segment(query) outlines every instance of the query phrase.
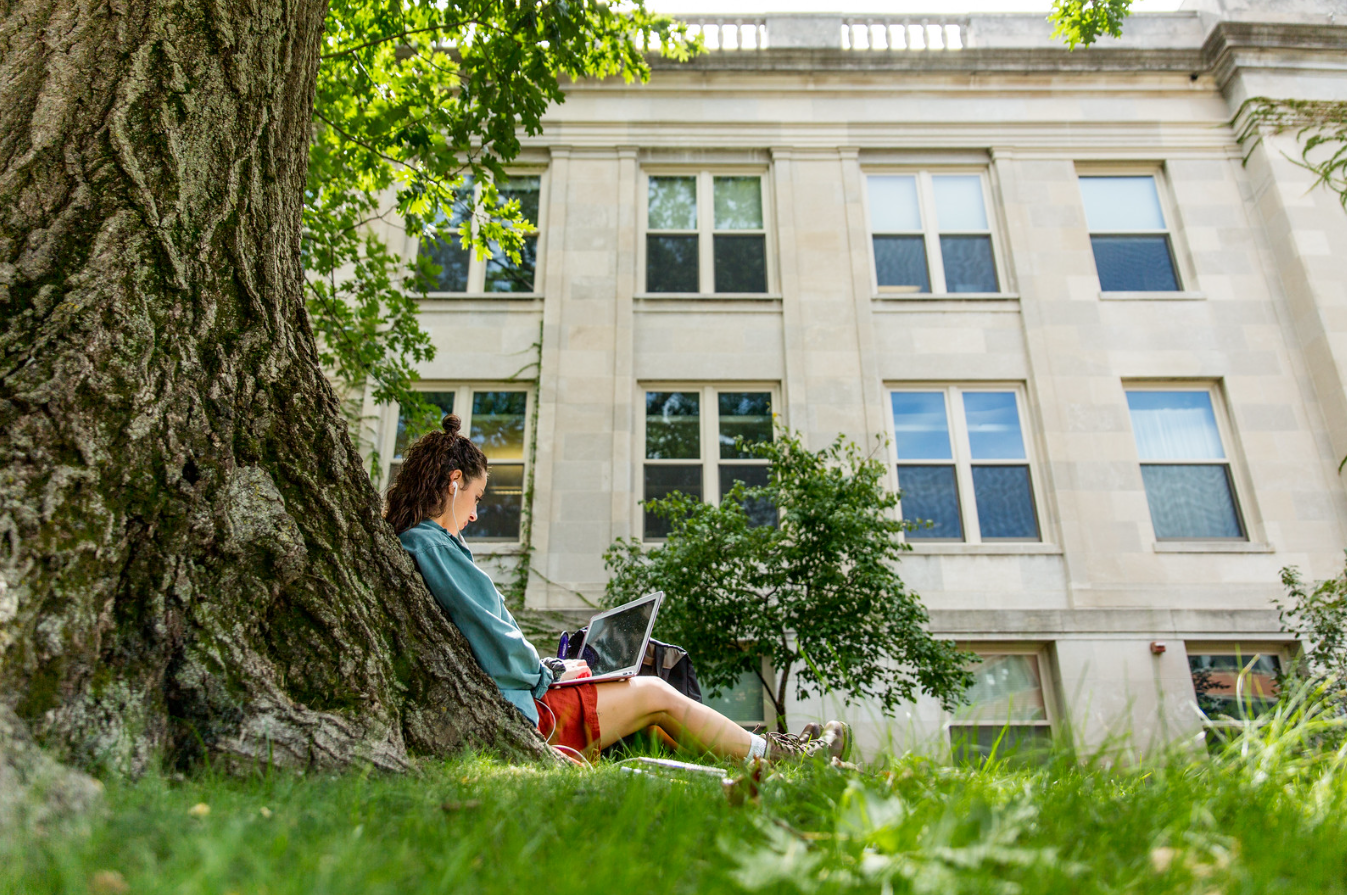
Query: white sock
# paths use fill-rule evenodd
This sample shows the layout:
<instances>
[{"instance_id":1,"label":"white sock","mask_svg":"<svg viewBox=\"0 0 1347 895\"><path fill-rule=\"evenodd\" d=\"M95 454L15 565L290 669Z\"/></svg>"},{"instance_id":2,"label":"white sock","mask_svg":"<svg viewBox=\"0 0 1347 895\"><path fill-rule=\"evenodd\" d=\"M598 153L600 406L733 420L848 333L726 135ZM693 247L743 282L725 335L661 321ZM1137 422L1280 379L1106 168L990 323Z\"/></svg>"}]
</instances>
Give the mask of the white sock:
<instances>
[{"instance_id":1,"label":"white sock","mask_svg":"<svg viewBox=\"0 0 1347 895\"><path fill-rule=\"evenodd\" d=\"M749 753L746 759L751 760L765 757L767 746L765 737L751 734L751 741Z\"/></svg>"}]
</instances>

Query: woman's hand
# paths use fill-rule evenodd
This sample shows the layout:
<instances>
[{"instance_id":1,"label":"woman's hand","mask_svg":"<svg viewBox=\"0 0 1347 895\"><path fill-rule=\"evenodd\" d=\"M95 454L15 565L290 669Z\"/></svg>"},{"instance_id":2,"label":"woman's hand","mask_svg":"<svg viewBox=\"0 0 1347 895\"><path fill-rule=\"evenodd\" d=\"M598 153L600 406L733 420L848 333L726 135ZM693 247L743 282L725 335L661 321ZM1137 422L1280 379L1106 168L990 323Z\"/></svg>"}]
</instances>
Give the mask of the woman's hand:
<instances>
[{"instance_id":1,"label":"woman's hand","mask_svg":"<svg viewBox=\"0 0 1347 895\"><path fill-rule=\"evenodd\" d=\"M566 669L561 676L557 678L557 682L589 677L593 675L587 663L583 660L569 660L565 660Z\"/></svg>"}]
</instances>

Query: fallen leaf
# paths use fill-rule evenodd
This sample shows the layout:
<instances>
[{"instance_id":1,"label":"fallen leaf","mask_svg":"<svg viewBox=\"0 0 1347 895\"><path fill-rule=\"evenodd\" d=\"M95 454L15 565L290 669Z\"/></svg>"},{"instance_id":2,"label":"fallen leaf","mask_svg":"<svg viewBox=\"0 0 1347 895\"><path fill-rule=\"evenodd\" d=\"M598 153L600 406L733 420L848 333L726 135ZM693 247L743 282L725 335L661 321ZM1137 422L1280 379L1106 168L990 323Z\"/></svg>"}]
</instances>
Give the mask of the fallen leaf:
<instances>
[{"instance_id":1,"label":"fallen leaf","mask_svg":"<svg viewBox=\"0 0 1347 895\"><path fill-rule=\"evenodd\" d=\"M119 872L112 870L100 870L93 874L89 883L89 888L92 895L124 895L130 891L130 886Z\"/></svg>"},{"instance_id":2,"label":"fallen leaf","mask_svg":"<svg viewBox=\"0 0 1347 895\"><path fill-rule=\"evenodd\" d=\"M199 818L203 818L209 815L211 810L209 805L205 803L198 803L188 810L190 816Z\"/></svg>"},{"instance_id":3,"label":"fallen leaf","mask_svg":"<svg viewBox=\"0 0 1347 895\"><path fill-rule=\"evenodd\" d=\"M1153 848L1150 854L1151 865L1155 873L1162 874L1167 872L1173 861L1177 851L1169 846Z\"/></svg>"},{"instance_id":4,"label":"fallen leaf","mask_svg":"<svg viewBox=\"0 0 1347 895\"><path fill-rule=\"evenodd\" d=\"M260 808L259 813L263 818L272 818L272 813L268 807L264 806Z\"/></svg>"}]
</instances>

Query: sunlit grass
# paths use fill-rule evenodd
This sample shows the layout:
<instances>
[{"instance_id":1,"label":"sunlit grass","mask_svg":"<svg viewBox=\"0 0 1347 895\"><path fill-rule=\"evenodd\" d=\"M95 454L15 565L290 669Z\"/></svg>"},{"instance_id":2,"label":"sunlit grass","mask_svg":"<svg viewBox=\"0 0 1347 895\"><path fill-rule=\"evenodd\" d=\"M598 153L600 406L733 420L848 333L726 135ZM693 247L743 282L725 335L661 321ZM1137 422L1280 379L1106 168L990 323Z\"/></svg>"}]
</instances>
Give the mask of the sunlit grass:
<instances>
[{"instance_id":1,"label":"sunlit grass","mask_svg":"<svg viewBox=\"0 0 1347 895\"><path fill-rule=\"evenodd\" d=\"M520 769L474 757L426 765L419 776L274 774L241 781L203 773L178 782L155 776L132 783L109 781L106 814L83 830L22 834L0 845L0 892L215 893L541 892L656 893L711 892L1146 893L1347 893L1347 778L1339 717L1311 686L1289 693L1271 715L1237 733L1219 754L1183 746L1142 766L1119 768L1060 752L1038 765L992 761L980 767L955 767L916 756L892 757L858 773L819 765L788 768L764 781L759 802L732 805L716 781L691 777L685 782L630 775L608 762L595 769Z\"/></svg>"}]
</instances>

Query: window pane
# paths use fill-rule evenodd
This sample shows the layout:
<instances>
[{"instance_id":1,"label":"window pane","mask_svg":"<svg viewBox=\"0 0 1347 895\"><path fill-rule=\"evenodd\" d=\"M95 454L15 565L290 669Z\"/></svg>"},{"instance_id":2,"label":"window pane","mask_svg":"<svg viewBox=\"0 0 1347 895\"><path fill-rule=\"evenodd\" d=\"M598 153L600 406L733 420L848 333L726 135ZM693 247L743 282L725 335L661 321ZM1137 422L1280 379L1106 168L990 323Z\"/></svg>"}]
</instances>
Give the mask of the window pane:
<instances>
[{"instance_id":1,"label":"window pane","mask_svg":"<svg viewBox=\"0 0 1347 895\"><path fill-rule=\"evenodd\" d=\"M696 459L700 457L700 426L699 407L700 395L695 392L646 392L646 457L650 459Z\"/></svg>"},{"instance_id":2,"label":"window pane","mask_svg":"<svg viewBox=\"0 0 1347 895\"><path fill-rule=\"evenodd\" d=\"M719 425L719 456L723 459L736 459L753 456L748 450L741 450L734 445L736 437L742 436L746 444L770 442L773 436L771 398L770 393L733 393L723 392L718 395Z\"/></svg>"},{"instance_id":3,"label":"window pane","mask_svg":"<svg viewBox=\"0 0 1347 895\"><path fill-rule=\"evenodd\" d=\"M992 252L991 236L940 236L942 258L944 263L947 291L953 293L986 292L998 292L999 288Z\"/></svg>"},{"instance_id":4,"label":"window pane","mask_svg":"<svg viewBox=\"0 0 1347 895\"><path fill-rule=\"evenodd\" d=\"M704 703L726 717L740 724L764 724L764 696L762 684L758 676L752 672L744 672L731 687L722 691L719 697L704 696Z\"/></svg>"},{"instance_id":5,"label":"window pane","mask_svg":"<svg viewBox=\"0 0 1347 895\"><path fill-rule=\"evenodd\" d=\"M684 292L695 293L700 291L698 257L698 236L667 236L647 235L647 280L646 287L648 292Z\"/></svg>"},{"instance_id":6,"label":"window pane","mask_svg":"<svg viewBox=\"0 0 1347 895\"><path fill-rule=\"evenodd\" d=\"M984 205L980 175L939 175L932 178L939 227L940 231L989 230Z\"/></svg>"},{"instance_id":7,"label":"window pane","mask_svg":"<svg viewBox=\"0 0 1347 895\"><path fill-rule=\"evenodd\" d=\"M1050 753L1052 739L1050 728L1045 725L1011 725L1005 726L951 725L949 729L953 756L956 762L977 764L995 755L997 759L1006 758L1018 763L1032 763L1046 759Z\"/></svg>"},{"instance_id":8,"label":"window pane","mask_svg":"<svg viewBox=\"0 0 1347 895\"><path fill-rule=\"evenodd\" d=\"M1083 177L1079 179L1089 229L1093 232L1111 232L1166 229L1154 179L1150 176L1124 176L1120 177Z\"/></svg>"},{"instance_id":9,"label":"window pane","mask_svg":"<svg viewBox=\"0 0 1347 895\"><path fill-rule=\"evenodd\" d=\"M715 292L720 293L765 293L767 289L765 254L765 237L761 235L734 236L716 235L713 239Z\"/></svg>"},{"instance_id":10,"label":"window pane","mask_svg":"<svg viewBox=\"0 0 1347 895\"><path fill-rule=\"evenodd\" d=\"M461 246L460 237L455 233L446 233L447 239L435 241L429 245L427 250L431 258L441 269L434 287L437 291L450 292L465 292L467 288L470 250Z\"/></svg>"},{"instance_id":11,"label":"window pane","mask_svg":"<svg viewBox=\"0 0 1347 895\"><path fill-rule=\"evenodd\" d=\"M509 201L518 201L521 213L534 229L538 225L539 210L540 176L516 176L497 183L498 202L502 205Z\"/></svg>"},{"instance_id":12,"label":"window pane","mask_svg":"<svg viewBox=\"0 0 1347 895\"><path fill-rule=\"evenodd\" d=\"M491 461L523 460L524 456L524 435L527 400L527 393L520 391L492 391L488 392L474 392L470 439L478 445Z\"/></svg>"},{"instance_id":13,"label":"window pane","mask_svg":"<svg viewBox=\"0 0 1347 895\"><path fill-rule=\"evenodd\" d=\"M972 473L975 501L977 507L980 532L983 540L1006 539L1039 540L1039 534L1028 466L972 466Z\"/></svg>"},{"instance_id":14,"label":"window pane","mask_svg":"<svg viewBox=\"0 0 1347 895\"><path fill-rule=\"evenodd\" d=\"M1212 460L1225 458L1220 439L1209 391L1130 391L1126 393L1131 420L1140 458L1144 460Z\"/></svg>"},{"instance_id":15,"label":"window pane","mask_svg":"<svg viewBox=\"0 0 1347 895\"><path fill-rule=\"evenodd\" d=\"M648 202L648 230L697 230L696 193L696 177L650 177L649 181Z\"/></svg>"},{"instance_id":16,"label":"window pane","mask_svg":"<svg viewBox=\"0 0 1347 895\"><path fill-rule=\"evenodd\" d=\"M505 464L491 466L487 487L478 506L478 520L464 528L464 538L487 540L514 540L519 539L524 479L524 464Z\"/></svg>"},{"instance_id":17,"label":"window pane","mask_svg":"<svg viewBox=\"0 0 1347 895\"><path fill-rule=\"evenodd\" d=\"M1011 392L964 392L963 401L970 442L971 456L974 460L1005 460L1026 459L1021 432L1015 393Z\"/></svg>"},{"instance_id":18,"label":"window pane","mask_svg":"<svg viewBox=\"0 0 1347 895\"><path fill-rule=\"evenodd\" d=\"M1241 538L1245 536L1234 500L1227 467L1223 465L1157 465L1143 464L1141 469L1156 537L1162 539Z\"/></svg>"},{"instance_id":19,"label":"window pane","mask_svg":"<svg viewBox=\"0 0 1347 895\"><path fill-rule=\"evenodd\" d=\"M453 412L455 392L421 392L421 397L441 411L441 418ZM394 449L394 459L400 459L416 433L408 432L408 420L401 412L398 419L396 439Z\"/></svg>"},{"instance_id":20,"label":"window pane","mask_svg":"<svg viewBox=\"0 0 1347 895\"><path fill-rule=\"evenodd\" d=\"M676 491L701 499L703 495L702 480L702 467L698 465L645 465L644 470L644 500L653 500L663 498ZM644 513L644 538L651 539L667 537L672 527L669 521L652 513L647 509Z\"/></svg>"},{"instance_id":21,"label":"window pane","mask_svg":"<svg viewBox=\"0 0 1347 895\"><path fill-rule=\"evenodd\" d=\"M917 195L916 178L912 176L876 176L867 177L872 233L888 233L921 231L922 227Z\"/></svg>"},{"instance_id":22,"label":"window pane","mask_svg":"<svg viewBox=\"0 0 1347 895\"><path fill-rule=\"evenodd\" d=\"M440 222L440 238L429 244L426 249L435 263L443 269L437 278L436 290L448 292L465 292L467 287L470 250L461 246L461 237L456 233L457 229L470 213L474 194L474 184L470 177L456 190L452 213L449 218Z\"/></svg>"},{"instance_id":23,"label":"window pane","mask_svg":"<svg viewBox=\"0 0 1347 895\"><path fill-rule=\"evenodd\" d=\"M898 458L903 460L926 459L952 459L944 392L893 392L891 398L895 429L895 441Z\"/></svg>"},{"instance_id":24,"label":"window pane","mask_svg":"<svg viewBox=\"0 0 1347 895\"><path fill-rule=\"evenodd\" d=\"M716 177L713 184L714 200L714 230L754 230L763 228L761 189L762 179L757 176L742 177Z\"/></svg>"},{"instance_id":25,"label":"window pane","mask_svg":"<svg viewBox=\"0 0 1347 895\"><path fill-rule=\"evenodd\" d=\"M957 709L955 715L959 720L974 720L982 723L1047 719L1046 711L1037 656L1024 654L1014 655L991 655L983 657L971 670L975 681L965 693L966 703Z\"/></svg>"},{"instance_id":26,"label":"window pane","mask_svg":"<svg viewBox=\"0 0 1347 895\"><path fill-rule=\"evenodd\" d=\"M1231 654L1189 654L1188 659L1198 706L1208 717L1253 718L1274 708L1279 696L1278 678L1280 674L1280 660L1275 656L1254 653L1245 655Z\"/></svg>"},{"instance_id":27,"label":"window pane","mask_svg":"<svg viewBox=\"0 0 1347 895\"><path fill-rule=\"evenodd\" d=\"M1091 240L1102 291L1177 291L1178 287L1167 235L1149 236L1092 236Z\"/></svg>"},{"instance_id":28,"label":"window pane","mask_svg":"<svg viewBox=\"0 0 1347 895\"><path fill-rule=\"evenodd\" d=\"M719 469L719 493L722 498L731 490L735 481L742 481L747 487L764 487L768 484L770 471L767 465L721 465ZM746 513L754 526L766 526L775 528L778 523L777 509L771 501L766 499L749 499L744 506Z\"/></svg>"},{"instance_id":29,"label":"window pane","mask_svg":"<svg viewBox=\"0 0 1347 895\"><path fill-rule=\"evenodd\" d=\"M930 527L920 527L905 534L909 540L926 539L963 540L963 536L954 466L899 466L898 471L902 515L905 520L922 523L929 521L934 524Z\"/></svg>"},{"instance_id":30,"label":"window pane","mask_svg":"<svg viewBox=\"0 0 1347 895\"><path fill-rule=\"evenodd\" d=\"M896 287L898 291L908 291L918 293L931 292L924 237L918 236L874 236L874 248L877 282L880 287Z\"/></svg>"},{"instance_id":31,"label":"window pane","mask_svg":"<svg viewBox=\"0 0 1347 895\"><path fill-rule=\"evenodd\" d=\"M489 292L504 293L525 293L534 291L535 274L537 263L537 250L538 238L535 234L525 237L520 250L520 260L517 264L511 259L493 241L491 245L492 255L485 266L485 290Z\"/></svg>"}]
</instances>

